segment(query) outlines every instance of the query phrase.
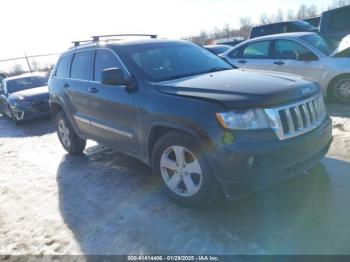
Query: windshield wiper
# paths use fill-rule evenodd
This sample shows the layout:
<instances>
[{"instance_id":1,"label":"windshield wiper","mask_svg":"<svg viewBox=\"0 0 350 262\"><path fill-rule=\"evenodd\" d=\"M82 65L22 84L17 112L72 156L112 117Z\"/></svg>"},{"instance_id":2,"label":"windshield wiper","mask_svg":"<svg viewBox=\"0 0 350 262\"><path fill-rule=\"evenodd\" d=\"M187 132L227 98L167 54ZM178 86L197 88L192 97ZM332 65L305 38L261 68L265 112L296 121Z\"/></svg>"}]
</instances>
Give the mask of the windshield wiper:
<instances>
[{"instance_id":1,"label":"windshield wiper","mask_svg":"<svg viewBox=\"0 0 350 262\"><path fill-rule=\"evenodd\" d=\"M193 76L198 75L210 73L215 72L227 70L231 70L233 68L218 67L214 67L216 68L211 68L210 70L206 71L196 72L185 74L174 75L166 78L164 79L159 80L161 81L165 81L177 79Z\"/></svg>"},{"instance_id":2,"label":"windshield wiper","mask_svg":"<svg viewBox=\"0 0 350 262\"><path fill-rule=\"evenodd\" d=\"M221 71L230 70L233 68L221 67L213 67L215 68L211 68L208 72L208 73Z\"/></svg>"},{"instance_id":3,"label":"windshield wiper","mask_svg":"<svg viewBox=\"0 0 350 262\"><path fill-rule=\"evenodd\" d=\"M161 80L161 81L165 81L177 79L188 77L197 75L205 73L206 72L193 72L195 73L184 74L174 75Z\"/></svg>"}]
</instances>

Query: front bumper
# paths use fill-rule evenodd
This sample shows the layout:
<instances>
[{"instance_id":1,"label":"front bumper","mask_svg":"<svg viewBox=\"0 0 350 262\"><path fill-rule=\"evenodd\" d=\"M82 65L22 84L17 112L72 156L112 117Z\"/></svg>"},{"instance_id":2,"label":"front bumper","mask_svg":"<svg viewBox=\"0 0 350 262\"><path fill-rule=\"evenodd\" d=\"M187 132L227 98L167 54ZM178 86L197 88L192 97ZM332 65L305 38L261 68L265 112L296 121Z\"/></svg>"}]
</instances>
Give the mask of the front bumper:
<instances>
[{"instance_id":1,"label":"front bumper","mask_svg":"<svg viewBox=\"0 0 350 262\"><path fill-rule=\"evenodd\" d=\"M285 140L278 140L275 134L271 130L259 131L237 132L229 134L217 129L212 129L209 136L214 145L209 154L209 161L212 169L227 198L233 200L243 197L251 193L262 189L276 183L284 181L309 169L317 164L324 156L327 152L332 141L332 127L330 118L326 118L326 120L317 128L300 136ZM228 134L232 139L225 139Z\"/></svg>"},{"instance_id":2,"label":"front bumper","mask_svg":"<svg viewBox=\"0 0 350 262\"><path fill-rule=\"evenodd\" d=\"M50 113L49 101L42 101L40 102L33 102L32 104L24 106L19 105L11 106L12 111L15 115L17 121L21 121L28 120L45 116L48 116Z\"/></svg>"}]
</instances>

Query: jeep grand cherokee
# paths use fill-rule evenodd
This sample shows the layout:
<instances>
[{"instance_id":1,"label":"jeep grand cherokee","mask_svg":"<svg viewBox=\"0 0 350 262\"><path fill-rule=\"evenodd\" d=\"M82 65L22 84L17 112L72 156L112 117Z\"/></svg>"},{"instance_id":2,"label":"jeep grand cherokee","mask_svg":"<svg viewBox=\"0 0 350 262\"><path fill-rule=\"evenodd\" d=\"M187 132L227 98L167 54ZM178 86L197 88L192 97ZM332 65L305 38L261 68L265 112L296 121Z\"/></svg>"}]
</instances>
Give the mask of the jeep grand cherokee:
<instances>
[{"instance_id":1,"label":"jeep grand cherokee","mask_svg":"<svg viewBox=\"0 0 350 262\"><path fill-rule=\"evenodd\" d=\"M181 204L193 207L204 206L213 203L222 191L231 201L277 182L283 181L312 167L326 154L332 139L330 118L326 114L324 102L318 85L304 80L300 77L240 70L234 68L223 60L206 50L190 42L153 39L110 41L102 41L98 36L91 43L79 44L62 54L49 80L51 110L56 120L58 136L63 147L71 154L82 153L88 138L113 147L152 166L153 172L160 177L165 190L171 199Z\"/></svg>"}]
</instances>

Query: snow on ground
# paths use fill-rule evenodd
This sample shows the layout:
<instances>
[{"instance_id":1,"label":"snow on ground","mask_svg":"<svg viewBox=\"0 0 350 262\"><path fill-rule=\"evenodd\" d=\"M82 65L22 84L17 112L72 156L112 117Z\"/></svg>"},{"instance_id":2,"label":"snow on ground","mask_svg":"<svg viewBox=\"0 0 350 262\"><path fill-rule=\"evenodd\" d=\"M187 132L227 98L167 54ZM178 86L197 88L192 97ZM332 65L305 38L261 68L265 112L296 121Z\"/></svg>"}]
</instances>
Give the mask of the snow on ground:
<instances>
[{"instance_id":1,"label":"snow on ground","mask_svg":"<svg viewBox=\"0 0 350 262\"><path fill-rule=\"evenodd\" d=\"M197 211L180 207L168 200L161 191L158 184L152 176L149 168L141 162L90 141L84 155L80 156L71 156L66 154L59 143L51 121L45 119L17 127L4 117L0 117L0 254L194 254L198 253L223 254L350 254L349 242L350 234L348 201L350 194L350 107L329 105L329 110L334 122L334 142L327 157L307 175L303 175L233 203L225 202L207 210Z\"/></svg>"}]
</instances>

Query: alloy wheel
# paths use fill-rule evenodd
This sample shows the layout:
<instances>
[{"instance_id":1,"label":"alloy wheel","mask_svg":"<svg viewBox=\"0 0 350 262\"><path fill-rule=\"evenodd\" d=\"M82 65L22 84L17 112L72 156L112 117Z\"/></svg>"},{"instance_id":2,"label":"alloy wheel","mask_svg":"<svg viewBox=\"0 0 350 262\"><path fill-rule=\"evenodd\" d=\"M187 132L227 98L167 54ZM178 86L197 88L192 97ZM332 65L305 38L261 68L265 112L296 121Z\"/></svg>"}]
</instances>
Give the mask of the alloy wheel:
<instances>
[{"instance_id":1,"label":"alloy wheel","mask_svg":"<svg viewBox=\"0 0 350 262\"><path fill-rule=\"evenodd\" d=\"M340 81L339 81L335 87L334 88L334 94L337 99L338 100L342 102L350 102L350 79L344 79Z\"/></svg>"},{"instance_id":2,"label":"alloy wheel","mask_svg":"<svg viewBox=\"0 0 350 262\"><path fill-rule=\"evenodd\" d=\"M202 174L202 170L199 161L191 151L181 146L171 146L164 151L161 157L160 162L160 166L161 174L165 183L169 189L179 196L188 197L195 195L199 190L202 184L203 175Z\"/></svg>"},{"instance_id":3,"label":"alloy wheel","mask_svg":"<svg viewBox=\"0 0 350 262\"><path fill-rule=\"evenodd\" d=\"M62 119L61 118L58 122L58 133L60 137L63 144L67 147L69 147L71 143L70 138L70 133L69 129L66 124L64 120Z\"/></svg>"}]
</instances>

